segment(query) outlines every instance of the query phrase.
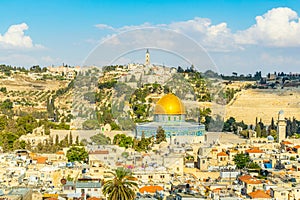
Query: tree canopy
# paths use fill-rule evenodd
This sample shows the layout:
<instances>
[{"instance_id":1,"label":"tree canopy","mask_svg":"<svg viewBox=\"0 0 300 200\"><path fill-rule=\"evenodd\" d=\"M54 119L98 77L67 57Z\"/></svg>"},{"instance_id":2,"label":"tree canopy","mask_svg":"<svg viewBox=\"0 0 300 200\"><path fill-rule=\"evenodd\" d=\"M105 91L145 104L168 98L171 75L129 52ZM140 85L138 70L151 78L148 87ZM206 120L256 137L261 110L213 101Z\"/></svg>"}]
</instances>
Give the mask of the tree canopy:
<instances>
[{"instance_id":1,"label":"tree canopy","mask_svg":"<svg viewBox=\"0 0 300 200\"><path fill-rule=\"evenodd\" d=\"M118 146L128 148L133 146L133 138L129 136L127 136L124 134L118 134L116 135L115 135L113 140L113 144L120 145Z\"/></svg>"},{"instance_id":2,"label":"tree canopy","mask_svg":"<svg viewBox=\"0 0 300 200\"><path fill-rule=\"evenodd\" d=\"M234 157L233 161L235 162L236 166L238 169L242 169L247 166L248 166L248 165L250 162L251 161L249 156L248 154L238 153L240 154L236 154Z\"/></svg>"},{"instance_id":3,"label":"tree canopy","mask_svg":"<svg viewBox=\"0 0 300 200\"><path fill-rule=\"evenodd\" d=\"M67 152L67 157L69 162L80 161L78 162L85 161L83 162L87 161L88 157L88 152L83 148L85 147L71 147Z\"/></svg>"},{"instance_id":4,"label":"tree canopy","mask_svg":"<svg viewBox=\"0 0 300 200\"><path fill-rule=\"evenodd\" d=\"M120 167L118 168L112 172L110 172L114 177L110 180L106 181L103 186L103 194L108 196L108 200L133 200L135 197L135 189L137 188L138 184L132 180L136 179L133 177L132 172L128 169L122 168Z\"/></svg>"},{"instance_id":5,"label":"tree canopy","mask_svg":"<svg viewBox=\"0 0 300 200\"><path fill-rule=\"evenodd\" d=\"M166 141L166 135L164 130L160 125L157 130L156 137L156 143L159 144L164 141Z\"/></svg>"},{"instance_id":6,"label":"tree canopy","mask_svg":"<svg viewBox=\"0 0 300 200\"><path fill-rule=\"evenodd\" d=\"M91 137L90 138L92 142L98 145L106 145L111 143L111 139L103 134L99 133L99 134L94 135Z\"/></svg>"}]
</instances>

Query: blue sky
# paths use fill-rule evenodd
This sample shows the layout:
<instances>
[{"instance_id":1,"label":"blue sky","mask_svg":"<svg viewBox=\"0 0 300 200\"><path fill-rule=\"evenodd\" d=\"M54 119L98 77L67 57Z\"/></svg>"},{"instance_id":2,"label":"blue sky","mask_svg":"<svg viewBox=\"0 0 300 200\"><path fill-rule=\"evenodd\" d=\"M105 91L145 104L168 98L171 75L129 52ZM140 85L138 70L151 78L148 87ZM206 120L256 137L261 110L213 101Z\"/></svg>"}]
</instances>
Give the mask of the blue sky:
<instances>
[{"instance_id":1,"label":"blue sky","mask_svg":"<svg viewBox=\"0 0 300 200\"><path fill-rule=\"evenodd\" d=\"M0 63L28 67L37 64L42 66L66 64L77 65L87 64L86 59L92 50L104 41L113 36L119 39L119 43L109 44L118 45L126 39L127 44L133 42L142 35L131 34L130 37L119 38L117 34L140 28L151 27L168 29L189 37L205 49L221 73L229 74L233 71L240 73L253 73L258 70L265 72L276 71L297 72L300 65L300 59L298 55L300 48L300 5L298 0L274 1L267 0L229 1L220 0L176 1L161 1L157 0L147 1L64 1L54 0L50 1L10 0L1 0L0 5ZM176 44L177 49L172 49L173 45L165 46L156 42L156 48L162 48L187 55L184 48ZM151 34L151 40L156 41L165 37ZM141 42L136 47L147 47L152 44ZM133 58L126 58L119 62L140 61ZM115 53L114 49L104 45L110 53ZM191 60L196 56L195 52L190 54ZM178 41L166 41L170 44ZM183 52L177 52L178 48ZM127 51L129 47L124 47Z\"/></svg>"}]
</instances>

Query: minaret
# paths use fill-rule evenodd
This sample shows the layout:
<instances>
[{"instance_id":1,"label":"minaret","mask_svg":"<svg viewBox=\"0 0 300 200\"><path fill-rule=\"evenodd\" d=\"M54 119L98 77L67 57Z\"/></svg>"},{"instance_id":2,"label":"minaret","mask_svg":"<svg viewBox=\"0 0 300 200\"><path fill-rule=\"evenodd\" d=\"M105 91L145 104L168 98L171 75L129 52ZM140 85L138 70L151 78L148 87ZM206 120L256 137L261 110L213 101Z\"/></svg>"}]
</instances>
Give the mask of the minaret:
<instances>
[{"instance_id":1,"label":"minaret","mask_svg":"<svg viewBox=\"0 0 300 200\"><path fill-rule=\"evenodd\" d=\"M278 137L277 140L279 143L283 141L282 140L286 139L286 121L284 117L284 111L282 110L280 110L278 114L277 130Z\"/></svg>"},{"instance_id":2,"label":"minaret","mask_svg":"<svg viewBox=\"0 0 300 200\"><path fill-rule=\"evenodd\" d=\"M150 65L150 54L148 49L147 49L145 57L145 65Z\"/></svg>"}]
</instances>

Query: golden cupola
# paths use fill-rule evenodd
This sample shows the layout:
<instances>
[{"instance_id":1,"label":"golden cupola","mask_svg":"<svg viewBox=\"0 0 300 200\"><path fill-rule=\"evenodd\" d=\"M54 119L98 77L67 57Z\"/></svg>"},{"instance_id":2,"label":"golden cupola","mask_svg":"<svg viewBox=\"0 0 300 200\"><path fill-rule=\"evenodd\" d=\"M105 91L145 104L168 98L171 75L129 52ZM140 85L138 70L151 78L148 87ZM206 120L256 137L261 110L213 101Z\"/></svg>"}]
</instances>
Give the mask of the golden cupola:
<instances>
[{"instance_id":1,"label":"golden cupola","mask_svg":"<svg viewBox=\"0 0 300 200\"><path fill-rule=\"evenodd\" d=\"M155 107L154 114L159 115L184 115L185 113L185 109L183 104L179 98L175 95L171 93L170 93L166 95L165 95L157 102Z\"/></svg>"}]
</instances>

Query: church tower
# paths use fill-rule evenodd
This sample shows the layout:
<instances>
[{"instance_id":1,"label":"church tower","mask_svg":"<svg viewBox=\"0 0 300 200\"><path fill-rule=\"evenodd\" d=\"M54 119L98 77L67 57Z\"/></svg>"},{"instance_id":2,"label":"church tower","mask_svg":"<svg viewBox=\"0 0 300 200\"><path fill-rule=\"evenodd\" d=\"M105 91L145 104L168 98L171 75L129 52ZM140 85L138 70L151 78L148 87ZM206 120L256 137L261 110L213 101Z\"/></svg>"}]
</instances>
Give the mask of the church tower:
<instances>
[{"instance_id":1,"label":"church tower","mask_svg":"<svg viewBox=\"0 0 300 200\"><path fill-rule=\"evenodd\" d=\"M278 115L277 130L278 137L277 140L279 143L283 140L286 139L286 121L284 117L284 111L282 110L280 111L279 111Z\"/></svg>"},{"instance_id":2,"label":"church tower","mask_svg":"<svg viewBox=\"0 0 300 200\"><path fill-rule=\"evenodd\" d=\"M150 54L148 49L147 49L145 57L145 65L150 65Z\"/></svg>"}]
</instances>

